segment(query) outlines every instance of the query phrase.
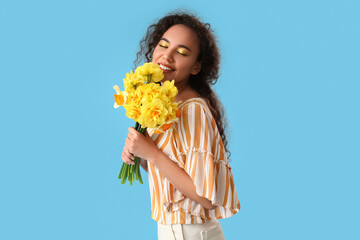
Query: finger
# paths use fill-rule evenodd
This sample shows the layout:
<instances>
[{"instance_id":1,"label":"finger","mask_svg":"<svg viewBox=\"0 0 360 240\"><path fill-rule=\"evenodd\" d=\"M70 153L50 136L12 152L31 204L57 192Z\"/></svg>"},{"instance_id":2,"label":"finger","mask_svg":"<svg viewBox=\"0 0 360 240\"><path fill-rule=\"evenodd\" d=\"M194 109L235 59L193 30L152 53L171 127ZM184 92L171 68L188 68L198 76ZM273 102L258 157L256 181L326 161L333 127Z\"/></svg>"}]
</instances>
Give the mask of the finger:
<instances>
[{"instance_id":1,"label":"finger","mask_svg":"<svg viewBox=\"0 0 360 240\"><path fill-rule=\"evenodd\" d=\"M135 158L135 157L129 150L125 149L124 150L123 152L125 156L129 159L133 161Z\"/></svg>"},{"instance_id":2,"label":"finger","mask_svg":"<svg viewBox=\"0 0 360 240\"><path fill-rule=\"evenodd\" d=\"M130 141L127 137L125 145L123 149L123 154L125 158L125 160L128 164L128 160L130 159L130 161L134 160L135 157L134 156L132 153L131 147L132 145L131 139Z\"/></svg>"},{"instance_id":3,"label":"finger","mask_svg":"<svg viewBox=\"0 0 360 240\"><path fill-rule=\"evenodd\" d=\"M131 127L127 130L129 130L128 137L132 137L131 138L135 137L139 134L141 134L139 132L132 127Z\"/></svg>"},{"instance_id":4,"label":"finger","mask_svg":"<svg viewBox=\"0 0 360 240\"><path fill-rule=\"evenodd\" d=\"M136 133L135 135L134 133L129 131L128 134L128 138L132 140L136 137Z\"/></svg>"},{"instance_id":5,"label":"finger","mask_svg":"<svg viewBox=\"0 0 360 240\"><path fill-rule=\"evenodd\" d=\"M127 164L129 164L133 165L134 163L135 162L130 159L132 158L128 152L127 154L124 150L122 156L123 157L121 157L123 161Z\"/></svg>"},{"instance_id":6,"label":"finger","mask_svg":"<svg viewBox=\"0 0 360 240\"><path fill-rule=\"evenodd\" d=\"M131 133L129 131L127 139L132 140L136 137Z\"/></svg>"},{"instance_id":7,"label":"finger","mask_svg":"<svg viewBox=\"0 0 360 240\"><path fill-rule=\"evenodd\" d=\"M132 152L133 141L128 137L129 138L126 138L125 144L125 148L127 148L129 152Z\"/></svg>"},{"instance_id":8,"label":"finger","mask_svg":"<svg viewBox=\"0 0 360 240\"><path fill-rule=\"evenodd\" d=\"M136 128L130 127L129 126L128 131L134 134L135 132L135 134L139 132L135 129Z\"/></svg>"}]
</instances>

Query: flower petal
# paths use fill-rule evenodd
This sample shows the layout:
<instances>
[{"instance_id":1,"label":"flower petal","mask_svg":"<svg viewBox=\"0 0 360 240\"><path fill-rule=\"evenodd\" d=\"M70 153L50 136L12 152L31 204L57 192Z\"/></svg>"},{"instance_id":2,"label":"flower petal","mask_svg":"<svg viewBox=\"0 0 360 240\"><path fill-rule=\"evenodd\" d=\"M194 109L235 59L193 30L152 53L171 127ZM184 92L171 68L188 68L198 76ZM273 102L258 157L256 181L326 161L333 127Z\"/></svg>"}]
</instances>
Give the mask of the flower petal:
<instances>
[{"instance_id":1,"label":"flower petal","mask_svg":"<svg viewBox=\"0 0 360 240\"><path fill-rule=\"evenodd\" d=\"M124 103L124 97L120 91L120 94L114 94L115 102L116 103L118 104L116 105L122 106Z\"/></svg>"}]
</instances>

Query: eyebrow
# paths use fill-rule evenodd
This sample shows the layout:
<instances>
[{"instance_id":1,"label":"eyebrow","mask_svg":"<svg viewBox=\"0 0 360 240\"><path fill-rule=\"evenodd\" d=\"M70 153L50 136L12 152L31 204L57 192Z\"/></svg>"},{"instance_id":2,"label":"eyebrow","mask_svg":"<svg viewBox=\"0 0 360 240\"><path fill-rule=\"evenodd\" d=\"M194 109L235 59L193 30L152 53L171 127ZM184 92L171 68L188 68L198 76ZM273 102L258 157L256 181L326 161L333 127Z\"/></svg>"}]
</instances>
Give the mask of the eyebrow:
<instances>
[{"instance_id":1,"label":"eyebrow","mask_svg":"<svg viewBox=\"0 0 360 240\"><path fill-rule=\"evenodd\" d=\"M184 45L178 45L178 47L181 47L186 49L190 51L191 53L191 49L188 47ZM166 42L170 43L170 41L169 40L165 38L162 38L160 39Z\"/></svg>"}]
</instances>

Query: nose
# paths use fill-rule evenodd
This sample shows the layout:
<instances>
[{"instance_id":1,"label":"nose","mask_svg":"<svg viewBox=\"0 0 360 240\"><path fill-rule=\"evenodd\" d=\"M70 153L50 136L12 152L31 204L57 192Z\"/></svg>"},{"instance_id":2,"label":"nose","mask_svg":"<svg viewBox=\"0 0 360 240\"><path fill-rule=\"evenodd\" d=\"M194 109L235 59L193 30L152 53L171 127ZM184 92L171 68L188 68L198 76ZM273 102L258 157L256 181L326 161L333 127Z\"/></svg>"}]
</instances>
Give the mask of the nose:
<instances>
[{"instance_id":1,"label":"nose","mask_svg":"<svg viewBox=\"0 0 360 240\"><path fill-rule=\"evenodd\" d=\"M174 54L172 49L167 49L164 53L162 57L163 57L163 59L171 63L175 60L173 58L173 54Z\"/></svg>"}]
</instances>

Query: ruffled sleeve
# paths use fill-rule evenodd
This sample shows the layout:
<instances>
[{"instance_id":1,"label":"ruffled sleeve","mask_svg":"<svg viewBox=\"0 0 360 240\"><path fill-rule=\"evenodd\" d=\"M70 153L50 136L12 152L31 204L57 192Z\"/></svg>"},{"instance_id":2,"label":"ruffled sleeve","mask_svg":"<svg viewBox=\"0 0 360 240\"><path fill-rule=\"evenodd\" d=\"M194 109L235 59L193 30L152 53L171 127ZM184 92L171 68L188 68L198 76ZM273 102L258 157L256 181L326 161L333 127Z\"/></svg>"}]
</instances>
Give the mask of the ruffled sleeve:
<instances>
[{"instance_id":1,"label":"ruffled sleeve","mask_svg":"<svg viewBox=\"0 0 360 240\"><path fill-rule=\"evenodd\" d=\"M187 198L169 183L169 187L164 191L164 203L166 208L173 211L177 210L184 211L192 215L207 219L217 218L216 219L229 217L240 210L240 205L235 187L232 173L221 138L217 128L215 120L212 116L210 111L203 101L195 101L185 104L182 108L182 114L174 129L176 133L175 139L178 147L177 158L179 165L186 171L193 181L198 195L209 199L216 208L212 210L205 209L199 204Z\"/></svg>"}]
</instances>

